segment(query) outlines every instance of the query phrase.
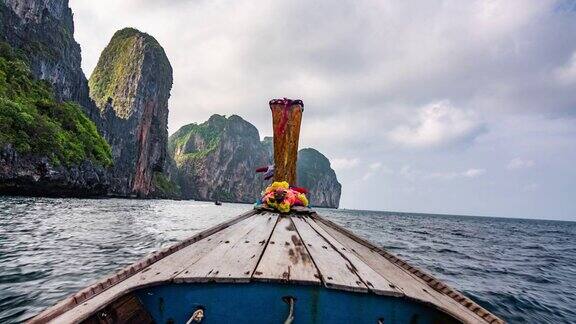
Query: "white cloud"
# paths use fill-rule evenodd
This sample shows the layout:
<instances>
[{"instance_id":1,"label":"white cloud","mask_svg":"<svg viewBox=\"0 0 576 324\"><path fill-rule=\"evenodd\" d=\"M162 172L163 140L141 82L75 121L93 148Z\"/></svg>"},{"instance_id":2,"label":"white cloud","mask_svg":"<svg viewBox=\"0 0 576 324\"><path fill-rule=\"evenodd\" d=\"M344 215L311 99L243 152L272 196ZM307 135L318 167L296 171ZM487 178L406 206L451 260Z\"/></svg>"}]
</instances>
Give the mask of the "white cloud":
<instances>
[{"instance_id":1,"label":"white cloud","mask_svg":"<svg viewBox=\"0 0 576 324\"><path fill-rule=\"evenodd\" d=\"M432 179L451 180L461 178L459 179L466 178L470 179L472 178L476 178L486 173L485 169L477 169L473 168L465 171L457 172L436 172L424 175L425 178Z\"/></svg>"},{"instance_id":2,"label":"white cloud","mask_svg":"<svg viewBox=\"0 0 576 324\"><path fill-rule=\"evenodd\" d=\"M419 170L415 169L408 165L404 165L400 170L400 175L408 180L412 181L421 180L443 180L466 179L470 179L479 177L486 173L486 169L471 168L464 171L442 171L428 172L423 170Z\"/></svg>"},{"instance_id":3,"label":"white cloud","mask_svg":"<svg viewBox=\"0 0 576 324\"><path fill-rule=\"evenodd\" d=\"M572 55L569 61L567 62L561 67L555 70L555 75L558 80L561 84L567 85L571 85L576 83L576 50Z\"/></svg>"},{"instance_id":4,"label":"white cloud","mask_svg":"<svg viewBox=\"0 0 576 324\"><path fill-rule=\"evenodd\" d=\"M369 165L369 169L373 170L374 171L378 170L382 168L382 163L380 162L374 162Z\"/></svg>"},{"instance_id":5,"label":"white cloud","mask_svg":"<svg viewBox=\"0 0 576 324\"><path fill-rule=\"evenodd\" d=\"M356 167L359 163L359 159L357 158L335 158L330 160L331 167L336 170L343 170L350 169Z\"/></svg>"},{"instance_id":6,"label":"white cloud","mask_svg":"<svg viewBox=\"0 0 576 324\"><path fill-rule=\"evenodd\" d=\"M389 134L390 139L397 143L410 147L436 147L464 142L473 139L484 130L484 126L474 112L466 111L453 107L447 99L439 102L432 103L423 107L419 110L415 120L406 125L399 126L392 130Z\"/></svg>"},{"instance_id":7,"label":"white cloud","mask_svg":"<svg viewBox=\"0 0 576 324\"><path fill-rule=\"evenodd\" d=\"M416 179L420 174L421 172L418 171L409 165L405 165L401 167L399 174L403 177L407 179L412 181Z\"/></svg>"},{"instance_id":8,"label":"white cloud","mask_svg":"<svg viewBox=\"0 0 576 324\"><path fill-rule=\"evenodd\" d=\"M471 178L475 178L482 175L486 172L484 169L469 169L462 174L464 177Z\"/></svg>"},{"instance_id":9,"label":"white cloud","mask_svg":"<svg viewBox=\"0 0 576 324\"><path fill-rule=\"evenodd\" d=\"M533 160L527 160L519 158L514 158L508 163L507 168L507 169L512 170L522 169L529 168L533 167L535 164Z\"/></svg>"},{"instance_id":10,"label":"white cloud","mask_svg":"<svg viewBox=\"0 0 576 324\"><path fill-rule=\"evenodd\" d=\"M392 174L393 170L379 162L372 162L374 163L370 163L367 167L367 173L366 171L362 178L364 181L369 179L379 174Z\"/></svg>"},{"instance_id":11,"label":"white cloud","mask_svg":"<svg viewBox=\"0 0 576 324\"><path fill-rule=\"evenodd\" d=\"M499 1L501 0L483 0L481 1L473 1L474 14L472 22L479 28L475 28L477 35L481 35L485 37L495 37L499 38L509 36L513 36L516 32L520 31L532 22L536 18L543 15L546 9L553 1L547 0L537 1L515 0Z\"/></svg>"}]
</instances>

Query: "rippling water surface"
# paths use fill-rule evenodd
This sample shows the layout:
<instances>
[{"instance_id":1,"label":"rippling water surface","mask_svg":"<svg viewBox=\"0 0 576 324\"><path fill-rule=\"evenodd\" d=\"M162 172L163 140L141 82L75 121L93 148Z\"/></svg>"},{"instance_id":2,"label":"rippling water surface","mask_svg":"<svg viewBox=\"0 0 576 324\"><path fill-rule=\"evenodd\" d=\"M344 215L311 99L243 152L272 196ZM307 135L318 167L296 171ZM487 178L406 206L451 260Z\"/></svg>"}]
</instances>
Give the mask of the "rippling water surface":
<instances>
[{"instance_id":1,"label":"rippling water surface","mask_svg":"<svg viewBox=\"0 0 576 324\"><path fill-rule=\"evenodd\" d=\"M219 207L209 203L186 201L105 199L101 200L0 197L0 323L21 322L68 295L162 247L176 242L249 209L250 205L228 204ZM323 215L439 277L511 323L576 323L576 223L566 222L416 214L343 210L319 210Z\"/></svg>"}]
</instances>

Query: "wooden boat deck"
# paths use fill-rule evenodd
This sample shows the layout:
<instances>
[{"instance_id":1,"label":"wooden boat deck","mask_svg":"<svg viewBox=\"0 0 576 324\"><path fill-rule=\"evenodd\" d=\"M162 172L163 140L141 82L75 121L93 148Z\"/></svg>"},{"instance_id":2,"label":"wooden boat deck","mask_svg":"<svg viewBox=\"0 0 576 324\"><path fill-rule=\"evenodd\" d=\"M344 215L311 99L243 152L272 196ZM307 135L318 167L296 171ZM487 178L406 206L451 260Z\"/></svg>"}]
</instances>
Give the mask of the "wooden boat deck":
<instances>
[{"instance_id":1,"label":"wooden boat deck","mask_svg":"<svg viewBox=\"0 0 576 324\"><path fill-rule=\"evenodd\" d=\"M52 321L62 323L80 322L112 302L137 289L165 283L238 282L271 282L322 285L328 288L409 298L428 304L466 323L503 323L503 321L458 292L433 277L325 219L308 209L304 208L287 215L263 209L251 211L200 233L182 242L153 254L141 261L75 294L43 312L31 320L32 324Z\"/></svg>"}]
</instances>

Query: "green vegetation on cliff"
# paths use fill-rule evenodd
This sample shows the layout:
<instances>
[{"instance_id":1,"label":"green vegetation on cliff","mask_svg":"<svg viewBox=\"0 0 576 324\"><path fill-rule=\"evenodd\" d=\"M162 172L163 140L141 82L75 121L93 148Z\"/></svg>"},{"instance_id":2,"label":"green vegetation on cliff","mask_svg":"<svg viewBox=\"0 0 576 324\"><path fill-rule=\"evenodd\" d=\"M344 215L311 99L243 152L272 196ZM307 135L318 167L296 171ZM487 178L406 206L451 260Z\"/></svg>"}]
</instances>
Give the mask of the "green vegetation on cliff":
<instances>
[{"instance_id":1,"label":"green vegetation on cliff","mask_svg":"<svg viewBox=\"0 0 576 324\"><path fill-rule=\"evenodd\" d=\"M154 172L152 179L153 185L156 191L155 196L162 198L166 198L179 197L181 194L181 190L179 186L174 182L169 179L164 173L160 172Z\"/></svg>"},{"instance_id":2,"label":"green vegetation on cliff","mask_svg":"<svg viewBox=\"0 0 576 324\"><path fill-rule=\"evenodd\" d=\"M173 157L179 167L184 163L205 157L217 148L220 141L221 135L227 121L225 116L214 114L208 121L201 124L194 123L182 127L169 138L168 150L168 154Z\"/></svg>"},{"instance_id":3,"label":"green vegetation on cliff","mask_svg":"<svg viewBox=\"0 0 576 324\"><path fill-rule=\"evenodd\" d=\"M110 99L117 115L122 118L130 117L136 90L135 86L145 56L143 51L150 50L159 55L151 55L158 58L153 60L152 64L158 64L158 75L171 75L171 66L166 57L164 50L154 37L132 28L125 28L116 32L100 56L98 63L89 80L90 96L102 111Z\"/></svg>"},{"instance_id":4,"label":"green vegetation on cliff","mask_svg":"<svg viewBox=\"0 0 576 324\"><path fill-rule=\"evenodd\" d=\"M84 115L80 106L74 103L68 102L60 103L55 100L50 85L45 81L35 80L30 71L24 55L14 50L7 43L0 43L0 148L10 144L21 154L31 154L41 156L48 156L54 164L73 165L89 160L104 166L110 166L112 162L111 151L109 145L99 134L94 123Z\"/></svg>"}]
</instances>

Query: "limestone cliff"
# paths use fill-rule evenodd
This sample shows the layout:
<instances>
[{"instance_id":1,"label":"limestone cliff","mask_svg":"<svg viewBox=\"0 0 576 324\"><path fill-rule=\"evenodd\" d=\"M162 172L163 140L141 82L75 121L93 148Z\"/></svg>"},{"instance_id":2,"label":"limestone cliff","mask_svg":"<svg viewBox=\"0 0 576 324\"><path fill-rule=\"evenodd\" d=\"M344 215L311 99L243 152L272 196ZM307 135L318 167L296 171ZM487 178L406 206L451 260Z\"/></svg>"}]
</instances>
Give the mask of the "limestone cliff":
<instances>
[{"instance_id":1,"label":"limestone cliff","mask_svg":"<svg viewBox=\"0 0 576 324\"><path fill-rule=\"evenodd\" d=\"M306 148L299 151L298 156L297 171L298 185L308 189L309 191L308 197L311 205L321 207L338 207L341 193L341 185L338 181L335 172L331 167L329 160L322 154L316 150L311 148Z\"/></svg>"},{"instance_id":2,"label":"limestone cliff","mask_svg":"<svg viewBox=\"0 0 576 324\"><path fill-rule=\"evenodd\" d=\"M154 175L162 172L166 162L168 102L172 85L172 68L163 49L152 36L131 28L125 28L115 33L111 40L100 56L98 63L89 80L90 95L101 111L103 122L102 131L111 146L114 160L113 179L111 193L118 195L135 195L141 197L155 196Z\"/></svg>"},{"instance_id":3,"label":"limestone cliff","mask_svg":"<svg viewBox=\"0 0 576 324\"><path fill-rule=\"evenodd\" d=\"M86 114L99 126L99 112L89 98L87 80L81 68L81 52L79 44L73 38L74 31L73 16L72 12L68 5L68 0L1 0L0 5L0 41L5 41L13 47L22 51L27 58L31 71L36 78L46 80L52 85L57 101L76 101L83 107Z\"/></svg>"},{"instance_id":4,"label":"limestone cliff","mask_svg":"<svg viewBox=\"0 0 576 324\"><path fill-rule=\"evenodd\" d=\"M183 127L170 137L169 152L174 159L178 170L178 178L183 198L203 200L219 200L233 202L254 202L263 188L264 183L260 181L254 171L257 166L267 165L269 157L260 140L258 130L251 124L239 117L234 115L228 118L220 115L213 115L207 122L200 124L191 124Z\"/></svg>"},{"instance_id":5,"label":"limestone cliff","mask_svg":"<svg viewBox=\"0 0 576 324\"><path fill-rule=\"evenodd\" d=\"M182 127L169 138L169 153L175 162L177 171L172 177L180 184L183 199L220 200L224 201L254 203L267 183L254 171L258 167L271 164L273 148L271 138L266 138L261 142L257 128L237 115L226 117L214 114L207 122L200 124L192 124ZM316 150L304 149L299 152L298 171L302 170L303 175L299 177L300 185L309 187L312 204L316 206L338 207L340 195L340 185L327 159Z\"/></svg>"},{"instance_id":6,"label":"limestone cliff","mask_svg":"<svg viewBox=\"0 0 576 324\"><path fill-rule=\"evenodd\" d=\"M150 196L155 196L159 187L168 188L165 177L162 173L165 163L167 140L167 103L172 83L172 69L162 48L153 37L132 29L125 29L117 32L101 56L97 67L91 77L89 90L88 83L80 67L81 59L80 47L73 37L74 29L72 12L68 5L68 0L1 0L0 5L0 41L5 41L22 54L34 77L47 81L51 85L55 101L76 101L112 147L114 167L110 170L96 170L101 174L102 184L98 190L99 194ZM33 159L12 148L8 148L7 154L12 158L2 161L25 161L46 160L44 155L38 155ZM18 168L27 168L21 163L13 164L9 169L18 174ZM72 171L72 178L65 176L69 182L77 182ZM66 168L59 173L67 174Z\"/></svg>"}]
</instances>

